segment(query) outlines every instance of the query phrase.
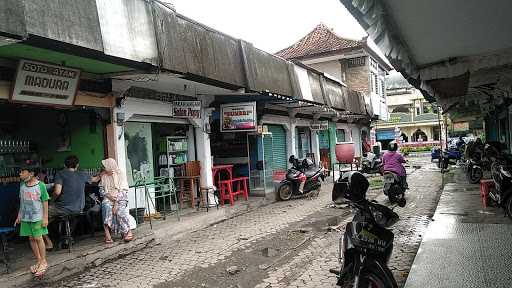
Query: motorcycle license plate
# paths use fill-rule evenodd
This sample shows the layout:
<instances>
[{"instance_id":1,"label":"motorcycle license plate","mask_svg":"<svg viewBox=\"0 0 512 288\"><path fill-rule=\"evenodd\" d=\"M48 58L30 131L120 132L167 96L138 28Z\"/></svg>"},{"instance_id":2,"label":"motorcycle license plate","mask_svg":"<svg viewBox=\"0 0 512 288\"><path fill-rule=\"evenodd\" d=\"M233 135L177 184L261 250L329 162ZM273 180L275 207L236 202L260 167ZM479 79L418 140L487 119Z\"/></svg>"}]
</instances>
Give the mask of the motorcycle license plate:
<instances>
[{"instance_id":1,"label":"motorcycle license plate","mask_svg":"<svg viewBox=\"0 0 512 288\"><path fill-rule=\"evenodd\" d=\"M364 248L379 252L384 252L389 246L393 241L393 233L389 231L384 228L377 226L368 227L367 223L355 222L353 224L354 230L352 234L352 240L355 246L360 248Z\"/></svg>"}]
</instances>

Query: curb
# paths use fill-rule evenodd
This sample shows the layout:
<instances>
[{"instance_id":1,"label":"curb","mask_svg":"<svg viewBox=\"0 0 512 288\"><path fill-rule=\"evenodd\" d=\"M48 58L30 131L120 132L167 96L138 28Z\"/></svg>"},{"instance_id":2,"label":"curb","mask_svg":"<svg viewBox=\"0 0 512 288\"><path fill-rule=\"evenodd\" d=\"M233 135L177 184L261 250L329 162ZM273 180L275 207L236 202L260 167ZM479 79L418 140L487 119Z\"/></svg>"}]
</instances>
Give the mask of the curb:
<instances>
[{"instance_id":1,"label":"curb","mask_svg":"<svg viewBox=\"0 0 512 288\"><path fill-rule=\"evenodd\" d=\"M51 279L51 283L55 282L85 270L96 267L104 263L143 249L156 242L155 234L151 231L146 233L137 235L135 239L128 243L121 243L117 242L111 247L100 246L96 249L89 250L70 259L63 259L56 262L50 263L47 274L45 276L46 279ZM0 279L2 283L2 287L29 287L34 284L34 276L28 271L24 271L13 274L6 275Z\"/></svg>"},{"instance_id":2,"label":"curb","mask_svg":"<svg viewBox=\"0 0 512 288\"><path fill-rule=\"evenodd\" d=\"M216 211L215 207L211 208L213 212L199 214L194 217L177 222L158 223L160 224L152 230L145 231L141 230L136 232L136 237L132 242L126 243L115 242L113 246L107 247L102 245L79 254L72 258L61 259L50 263L45 279L40 284L44 285L51 284L58 284L58 281L89 269L97 267L103 264L117 259L151 246L160 244L162 240L171 240L179 238L185 234L194 232L223 222L276 202L275 200L263 198L259 201L252 204L240 205L233 207L225 206ZM25 270L3 275L0 278L1 287L30 287L37 283L30 272ZM217 215L211 215L217 211Z\"/></svg>"}]
</instances>

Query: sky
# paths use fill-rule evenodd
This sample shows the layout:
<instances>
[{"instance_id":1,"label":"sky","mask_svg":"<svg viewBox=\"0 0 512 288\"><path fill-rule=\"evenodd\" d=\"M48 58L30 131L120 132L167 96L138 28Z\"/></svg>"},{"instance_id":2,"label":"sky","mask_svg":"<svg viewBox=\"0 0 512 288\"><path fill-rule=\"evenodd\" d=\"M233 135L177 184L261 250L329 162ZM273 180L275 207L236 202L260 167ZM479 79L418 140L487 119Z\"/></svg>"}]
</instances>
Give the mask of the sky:
<instances>
[{"instance_id":1,"label":"sky","mask_svg":"<svg viewBox=\"0 0 512 288\"><path fill-rule=\"evenodd\" d=\"M240 38L267 52L274 53L293 44L312 30L321 22L330 27L339 35L351 39L362 39L366 34L356 21L345 8L339 0L170 0L174 5L177 12L215 29L237 38Z\"/></svg>"}]
</instances>

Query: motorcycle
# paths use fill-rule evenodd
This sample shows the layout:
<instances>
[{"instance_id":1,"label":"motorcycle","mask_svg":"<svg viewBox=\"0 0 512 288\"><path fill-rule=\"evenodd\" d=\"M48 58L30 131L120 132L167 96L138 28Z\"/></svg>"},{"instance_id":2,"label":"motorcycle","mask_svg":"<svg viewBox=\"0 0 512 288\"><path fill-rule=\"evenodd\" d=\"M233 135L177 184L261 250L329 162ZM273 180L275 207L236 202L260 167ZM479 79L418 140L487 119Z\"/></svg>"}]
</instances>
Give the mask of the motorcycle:
<instances>
[{"instance_id":1,"label":"motorcycle","mask_svg":"<svg viewBox=\"0 0 512 288\"><path fill-rule=\"evenodd\" d=\"M468 181L472 184L480 183L479 182L483 176L482 162L474 158L472 158L466 162L466 168L465 166L466 174Z\"/></svg>"},{"instance_id":2,"label":"motorcycle","mask_svg":"<svg viewBox=\"0 0 512 288\"><path fill-rule=\"evenodd\" d=\"M284 201L290 200L294 195L298 196L311 194L312 195L318 195L321 188L321 184L320 179L325 182L325 169L322 167L319 168L314 166L313 162L308 158L301 161L292 155L289 159L289 161L293 166L287 170L286 178L280 182L278 189L278 196L279 200ZM302 194L299 190L300 184L303 181L305 181Z\"/></svg>"},{"instance_id":3,"label":"motorcycle","mask_svg":"<svg viewBox=\"0 0 512 288\"><path fill-rule=\"evenodd\" d=\"M484 145L483 153L479 151L474 152L466 163L465 169L468 180L471 184L479 183L483 176L483 170L490 171L491 169L491 164L494 163L501 153L502 148L498 145L502 144L494 142L490 142Z\"/></svg>"},{"instance_id":4,"label":"motorcycle","mask_svg":"<svg viewBox=\"0 0 512 288\"><path fill-rule=\"evenodd\" d=\"M382 161L382 159L377 155L373 153L369 152L364 154L363 153L363 158L361 164L361 172L367 174L372 174L381 173Z\"/></svg>"},{"instance_id":5,"label":"motorcycle","mask_svg":"<svg viewBox=\"0 0 512 288\"><path fill-rule=\"evenodd\" d=\"M393 249L394 233L386 228L393 225L399 218L398 214L388 207L366 200L366 193L369 187L369 181L360 173L356 171L346 173L340 177L333 187L332 198L334 202L339 202L343 198L349 200L351 206L356 210L352 221L346 225L344 236L340 237L338 258L342 265L342 269L330 269L330 273L337 274L337 286L364 288L374 287L381 288L394 288L398 287L391 271L387 266Z\"/></svg>"},{"instance_id":6,"label":"motorcycle","mask_svg":"<svg viewBox=\"0 0 512 288\"><path fill-rule=\"evenodd\" d=\"M491 175L495 185L495 187L489 191L489 200L490 204L495 204L499 207L501 207L505 210L505 214L512 219L512 168L510 165L511 161L510 156L505 156L502 158L498 159L492 164L491 171Z\"/></svg>"},{"instance_id":7,"label":"motorcycle","mask_svg":"<svg viewBox=\"0 0 512 288\"><path fill-rule=\"evenodd\" d=\"M384 193L388 198L390 203L404 203L402 204L404 207L406 202L405 197L405 192L406 188L402 182L400 178L396 173L389 171L384 171Z\"/></svg>"}]
</instances>

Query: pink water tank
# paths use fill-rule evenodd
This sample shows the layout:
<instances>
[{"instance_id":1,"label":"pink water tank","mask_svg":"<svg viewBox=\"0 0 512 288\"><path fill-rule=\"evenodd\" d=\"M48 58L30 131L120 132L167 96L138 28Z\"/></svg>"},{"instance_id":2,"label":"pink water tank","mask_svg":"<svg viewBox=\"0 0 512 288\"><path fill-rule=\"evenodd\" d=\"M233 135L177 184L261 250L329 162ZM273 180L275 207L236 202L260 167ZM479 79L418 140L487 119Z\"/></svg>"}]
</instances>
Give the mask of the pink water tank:
<instances>
[{"instance_id":1,"label":"pink water tank","mask_svg":"<svg viewBox=\"0 0 512 288\"><path fill-rule=\"evenodd\" d=\"M352 163L354 159L355 152L355 148L354 143L350 142L346 142L348 143L344 143L336 144L335 150L337 162L342 163Z\"/></svg>"}]
</instances>

